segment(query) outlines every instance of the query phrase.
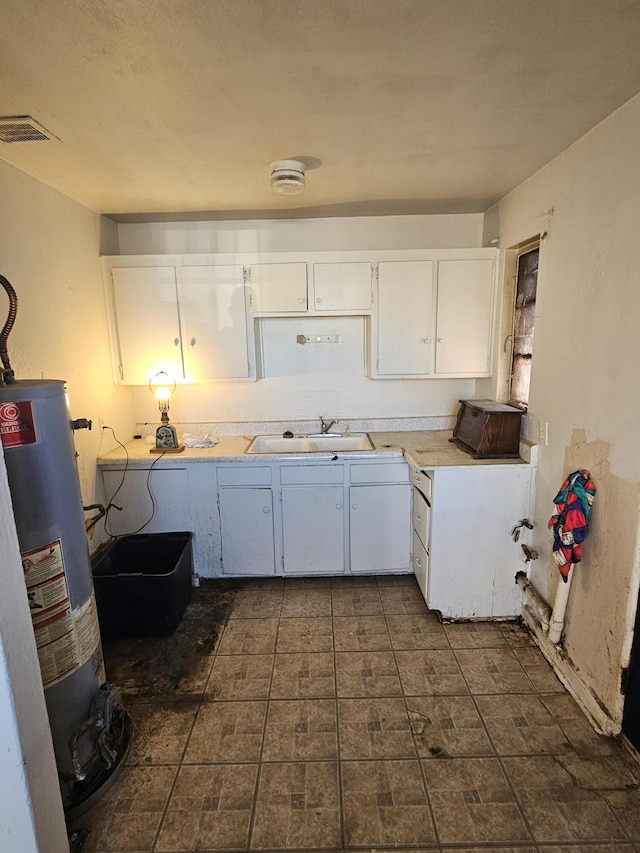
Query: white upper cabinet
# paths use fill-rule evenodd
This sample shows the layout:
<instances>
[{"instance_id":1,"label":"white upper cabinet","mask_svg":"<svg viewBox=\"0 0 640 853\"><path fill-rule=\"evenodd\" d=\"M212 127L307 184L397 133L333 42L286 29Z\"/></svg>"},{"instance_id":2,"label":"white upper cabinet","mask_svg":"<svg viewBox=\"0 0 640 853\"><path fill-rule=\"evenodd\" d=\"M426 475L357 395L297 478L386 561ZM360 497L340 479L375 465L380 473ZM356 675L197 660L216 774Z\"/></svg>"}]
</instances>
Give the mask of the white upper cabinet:
<instances>
[{"instance_id":1,"label":"white upper cabinet","mask_svg":"<svg viewBox=\"0 0 640 853\"><path fill-rule=\"evenodd\" d=\"M375 378L483 377L491 374L491 349L496 281L495 272L497 251L492 249L421 252L425 259L397 261L381 260L378 265L377 288L372 326L372 352L370 362L370 375Z\"/></svg>"},{"instance_id":2,"label":"white upper cabinet","mask_svg":"<svg viewBox=\"0 0 640 853\"><path fill-rule=\"evenodd\" d=\"M313 307L317 312L335 312L352 311L362 313L371 311L372 303L372 264L367 262L337 262L333 263L313 263L313 284L314 288Z\"/></svg>"},{"instance_id":3,"label":"white upper cabinet","mask_svg":"<svg viewBox=\"0 0 640 853\"><path fill-rule=\"evenodd\" d=\"M493 260L470 259L466 260L440 260L438 266L437 332L435 371L438 375L469 373L477 375L487 375L489 371L490 345L491 341L493 296Z\"/></svg>"},{"instance_id":4,"label":"white upper cabinet","mask_svg":"<svg viewBox=\"0 0 640 853\"><path fill-rule=\"evenodd\" d=\"M113 289L117 327L116 331L119 350L116 377L125 384L147 384L152 377L162 369L174 378L183 378L183 366L177 294L176 270L174 266L121 267L112 269Z\"/></svg>"},{"instance_id":5,"label":"white upper cabinet","mask_svg":"<svg viewBox=\"0 0 640 853\"><path fill-rule=\"evenodd\" d=\"M115 381L124 384L147 384L152 376L164 369L176 381L248 380L256 378L253 321L249 314L243 266L238 264L189 263L190 258L140 256L105 258L105 269Z\"/></svg>"},{"instance_id":6,"label":"white upper cabinet","mask_svg":"<svg viewBox=\"0 0 640 853\"><path fill-rule=\"evenodd\" d=\"M292 260L285 260L281 262L251 263L249 268L251 286L253 314L259 316L279 316L291 314L309 315L336 314L369 314L372 307L372 275L373 265L370 260L333 260L337 253L331 253L331 257L321 261L322 256L317 253L308 255L305 262L293 260L296 256L288 255Z\"/></svg>"},{"instance_id":7,"label":"white upper cabinet","mask_svg":"<svg viewBox=\"0 0 640 853\"><path fill-rule=\"evenodd\" d=\"M307 311L307 264L295 262L286 263L268 263L250 264L250 276L252 296L252 309L254 314L277 314L303 312Z\"/></svg>"},{"instance_id":8,"label":"white upper cabinet","mask_svg":"<svg viewBox=\"0 0 640 853\"><path fill-rule=\"evenodd\" d=\"M247 324L243 267L239 265L181 266L180 309L184 332L183 339L185 374L186 381L197 381L204 378L217 379L231 377L248 379L249 373Z\"/></svg>"},{"instance_id":9,"label":"white upper cabinet","mask_svg":"<svg viewBox=\"0 0 640 853\"><path fill-rule=\"evenodd\" d=\"M194 382L255 380L259 375L256 359L256 334L274 317L372 316L366 325L369 346L368 375L375 379L442 378L476 378L490 375L495 306L497 249L474 249L294 252L204 255L118 256L104 259L115 382L127 384L144 384L162 368L180 381Z\"/></svg>"},{"instance_id":10,"label":"white upper cabinet","mask_svg":"<svg viewBox=\"0 0 640 853\"><path fill-rule=\"evenodd\" d=\"M381 262L378 267L377 342L376 368L379 376L404 376L429 374L433 371L434 299L434 263L430 260Z\"/></svg>"}]
</instances>

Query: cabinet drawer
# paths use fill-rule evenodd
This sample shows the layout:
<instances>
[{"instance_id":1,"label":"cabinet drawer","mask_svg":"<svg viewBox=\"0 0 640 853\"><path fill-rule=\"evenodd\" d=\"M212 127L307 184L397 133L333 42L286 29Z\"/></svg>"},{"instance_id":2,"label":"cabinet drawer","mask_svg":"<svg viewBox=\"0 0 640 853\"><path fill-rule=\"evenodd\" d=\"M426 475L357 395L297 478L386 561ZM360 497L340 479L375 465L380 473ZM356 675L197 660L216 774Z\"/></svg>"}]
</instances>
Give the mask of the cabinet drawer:
<instances>
[{"instance_id":1,"label":"cabinet drawer","mask_svg":"<svg viewBox=\"0 0 640 853\"><path fill-rule=\"evenodd\" d=\"M285 485L308 484L342 484L344 481L344 465L319 465L317 466L283 466L280 473L281 479L281 484Z\"/></svg>"},{"instance_id":2,"label":"cabinet drawer","mask_svg":"<svg viewBox=\"0 0 640 853\"><path fill-rule=\"evenodd\" d=\"M413 489L413 529L418 535L425 549L429 550L429 539L431 519L431 508L428 502L419 490Z\"/></svg>"},{"instance_id":3,"label":"cabinet drawer","mask_svg":"<svg viewBox=\"0 0 640 853\"><path fill-rule=\"evenodd\" d=\"M415 474L413 480L414 484L430 502L432 499L432 478L427 472L418 470Z\"/></svg>"},{"instance_id":4,"label":"cabinet drawer","mask_svg":"<svg viewBox=\"0 0 640 853\"><path fill-rule=\"evenodd\" d=\"M424 598L427 602L428 592L429 564L429 556L423 546L414 530L413 537L413 542L412 565L415 576Z\"/></svg>"},{"instance_id":5,"label":"cabinet drawer","mask_svg":"<svg viewBox=\"0 0 640 853\"><path fill-rule=\"evenodd\" d=\"M222 486L245 485L271 485L271 469L266 467L239 466L231 468L218 468L217 475L217 483Z\"/></svg>"},{"instance_id":6,"label":"cabinet drawer","mask_svg":"<svg viewBox=\"0 0 640 853\"><path fill-rule=\"evenodd\" d=\"M402 462L387 464L351 464L351 483L381 483L396 482L404 483L409 482L409 469L407 463Z\"/></svg>"}]
</instances>

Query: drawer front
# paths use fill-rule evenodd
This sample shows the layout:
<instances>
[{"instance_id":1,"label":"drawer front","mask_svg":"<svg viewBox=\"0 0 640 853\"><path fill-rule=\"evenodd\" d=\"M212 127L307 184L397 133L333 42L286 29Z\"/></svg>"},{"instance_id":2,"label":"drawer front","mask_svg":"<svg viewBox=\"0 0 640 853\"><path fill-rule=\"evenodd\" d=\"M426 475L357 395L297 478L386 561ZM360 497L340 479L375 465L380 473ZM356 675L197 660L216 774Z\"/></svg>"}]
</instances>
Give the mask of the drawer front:
<instances>
[{"instance_id":1,"label":"drawer front","mask_svg":"<svg viewBox=\"0 0 640 853\"><path fill-rule=\"evenodd\" d=\"M428 594L429 562L429 557L421 542L414 530L413 539L412 566L417 581L424 598L427 602Z\"/></svg>"},{"instance_id":2,"label":"drawer front","mask_svg":"<svg viewBox=\"0 0 640 853\"><path fill-rule=\"evenodd\" d=\"M284 485L311 484L342 484L344 481L344 465L294 466L282 466L280 474L280 482Z\"/></svg>"},{"instance_id":3,"label":"drawer front","mask_svg":"<svg viewBox=\"0 0 640 853\"><path fill-rule=\"evenodd\" d=\"M424 471L418 470L415 474L413 480L414 485L419 489L426 498L430 501L432 500L433 482L431 475Z\"/></svg>"},{"instance_id":4,"label":"drawer front","mask_svg":"<svg viewBox=\"0 0 640 853\"><path fill-rule=\"evenodd\" d=\"M254 467L249 465L243 466L224 468L218 468L217 473L217 483L222 486L245 485L271 485L271 469L264 467Z\"/></svg>"},{"instance_id":5,"label":"drawer front","mask_svg":"<svg viewBox=\"0 0 640 853\"><path fill-rule=\"evenodd\" d=\"M431 519L431 507L419 490L413 489L413 529L418 535L424 548L429 551L429 539Z\"/></svg>"},{"instance_id":6,"label":"drawer front","mask_svg":"<svg viewBox=\"0 0 640 853\"><path fill-rule=\"evenodd\" d=\"M403 462L386 464L351 464L351 483L404 483L409 482L409 468L407 463Z\"/></svg>"}]
</instances>

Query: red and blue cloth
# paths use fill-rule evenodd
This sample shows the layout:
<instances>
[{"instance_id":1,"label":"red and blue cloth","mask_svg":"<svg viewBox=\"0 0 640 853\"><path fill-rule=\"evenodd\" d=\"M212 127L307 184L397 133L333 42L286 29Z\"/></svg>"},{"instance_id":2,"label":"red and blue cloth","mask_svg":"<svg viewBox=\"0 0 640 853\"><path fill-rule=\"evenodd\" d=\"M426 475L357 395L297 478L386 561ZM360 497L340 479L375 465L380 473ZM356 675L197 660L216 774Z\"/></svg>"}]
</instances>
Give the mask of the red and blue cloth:
<instances>
[{"instance_id":1,"label":"red and blue cloth","mask_svg":"<svg viewBox=\"0 0 640 853\"><path fill-rule=\"evenodd\" d=\"M567 582L572 565L581 561L582 555L582 544L588 533L590 512L596 492L596 488L588 471L581 468L568 476L553 501L557 511L549 520L548 525L554 531L553 555L564 582Z\"/></svg>"}]
</instances>

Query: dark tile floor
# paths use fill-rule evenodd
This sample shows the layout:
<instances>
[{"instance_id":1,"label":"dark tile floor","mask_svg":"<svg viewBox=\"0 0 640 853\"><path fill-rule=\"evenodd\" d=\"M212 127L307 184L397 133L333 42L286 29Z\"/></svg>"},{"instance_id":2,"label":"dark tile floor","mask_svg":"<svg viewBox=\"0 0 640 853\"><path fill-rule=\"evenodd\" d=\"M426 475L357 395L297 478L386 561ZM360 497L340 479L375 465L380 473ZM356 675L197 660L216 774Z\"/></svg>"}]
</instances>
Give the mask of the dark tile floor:
<instances>
[{"instance_id":1,"label":"dark tile floor","mask_svg":"<svg viewBox=\"0 0 640 853\"><path fill-rule=\"evenodd\" d=\"M286 851L395 850L468 853L640 853L640 769L620 743L597 736L526 634L517 624L474 623L443 625L427 609L412 576L376 578L261 580L229 585L211 582L197 590L180 629L171 639L122 641L105 648L109 679L121 686L137 730L128 761L113 787L78 824L90 829L85 853L120 853L138 851Z\"/></svg>"}]
</instances>

